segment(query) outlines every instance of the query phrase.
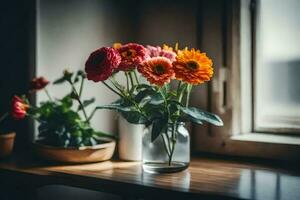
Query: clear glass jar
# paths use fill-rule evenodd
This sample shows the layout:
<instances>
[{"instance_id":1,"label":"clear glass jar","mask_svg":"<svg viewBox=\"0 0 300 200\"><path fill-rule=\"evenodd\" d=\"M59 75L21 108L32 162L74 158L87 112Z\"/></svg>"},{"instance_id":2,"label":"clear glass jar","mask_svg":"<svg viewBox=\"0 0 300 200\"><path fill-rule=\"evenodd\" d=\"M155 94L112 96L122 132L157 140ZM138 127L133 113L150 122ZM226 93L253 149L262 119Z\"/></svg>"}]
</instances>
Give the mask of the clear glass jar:
<instances>
[{"instance_id":1,"label":"clear glass jar","mask_svg":"<svg viewBox=\"0 0 300 200\"><path fill-rule=\"evenodd\" d=\"M167 131L165 133L161 133L152 143L151 138L152 125L144 129L143 142L143 170L147 172L154 173L161 173L176 172L181 171L185 169L189 166L190 158L190 138L188 130L185 127L185 123L170 124L169 122Z\"/></svg>"}]
</instances>

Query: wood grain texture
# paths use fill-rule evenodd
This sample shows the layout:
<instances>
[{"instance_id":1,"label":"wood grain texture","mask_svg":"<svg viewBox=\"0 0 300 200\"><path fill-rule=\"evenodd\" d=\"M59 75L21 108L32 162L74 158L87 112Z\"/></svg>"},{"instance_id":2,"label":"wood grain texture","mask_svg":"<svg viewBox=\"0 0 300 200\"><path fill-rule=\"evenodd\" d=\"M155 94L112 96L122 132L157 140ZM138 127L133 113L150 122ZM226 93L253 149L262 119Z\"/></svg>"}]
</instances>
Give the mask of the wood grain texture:
<instances>
[{"instance_id":1,"label":"wood grain texture","mask_svg":"<svg viewBox=\"0 0 300 200\"><path fill-rule=\"evenodd\" d=\"M140 162L107 161L99 163L76 165L65 165L49 163L38 161L31 158L23 157L22 159L14 158L8 161L4 161L0 162L0 179L2 184L18 184L19 187L32 185L37 187L52 184L60 184L116 194L129 197L148 199L171 199L236 199L293 199L300 199L300 173L277 168L272 168L260 165L240 163L236 161L226 161L204 158L195 158L191 163L189 169L179 173L167 174L155 174L143 173Z\"/></svg>"}]
</instances>

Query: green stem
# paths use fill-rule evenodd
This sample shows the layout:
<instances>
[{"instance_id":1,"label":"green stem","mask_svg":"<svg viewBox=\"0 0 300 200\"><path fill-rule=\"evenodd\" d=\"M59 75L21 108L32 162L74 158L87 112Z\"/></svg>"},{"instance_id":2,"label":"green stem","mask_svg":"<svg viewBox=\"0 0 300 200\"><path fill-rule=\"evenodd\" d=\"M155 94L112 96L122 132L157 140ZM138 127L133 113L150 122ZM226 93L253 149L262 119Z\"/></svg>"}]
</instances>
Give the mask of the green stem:
<instances>
[{"instance_id":1,"label":"green stem","mask_svg":"<svg viewBox=\"0 0 300 200\"><path fill-rule=\"evenodd\" d=\"M167 125L167 131L166 136L168 140L168 145L169 151L170 153L168 155L170 159L171 148L171 144L170 139L168 135L169 128Z\"/></svg>"},{"instance_id":2,"label":"green stem","mask_svg":"<svg viewBox=\"0 0 300 200\"><path fill-rule=\"evenodd\" d=\"M177 87L177 97L178 95L178 94L180 90L181 84L183 82L179 81Z\"/></svg>"},{"instance_id":3,"label":"green stem","mask_svg":"<svg viewBox=\"0 0 300 200\"><path fill-rule=\"evenodd\" d=\"M171 150L169 150L165 139L162 133L161 135L163 142L165 150L168 156L169 157L170 157L170 153L168 152Z\"/></svg>"},{"instance_id":4,"label":"green stem","mask_svg":"<svg viewBox=\"0 0 300 200\"><path fill-rule=\"evenodd\" d=\"M84 82L84 78L82 76L81 84L80 84L79 97L81 97L83 89Z\"/></svg>"},{"instance_id":5,"label":"green stem","mask_svg":"<svg viewBox=\"0 0 300 200\"><path fill-rule=\"evenodd\" d=\"M129 73L125 72L124 73L126 77L126 80L127 90L129 93L129 83L128 74Z\"/></svg>"},{"instance_id":6,"label":"green stem","mask_svg":"<svg viewBox=\"0 0 300 200\"><path fill-rule=\"evenodd\" d=\"M188 107L189 106L190 96L193 85L189 84L188 83L187 90L186 103L186 107Z\"/></svg>"},{"instance_id":7,"label":"green stem","mask_svg":"<svg viewBox=\"0 0 300 200\"><path fill-rule=\"evenodd\" d=\"M133 73L137 84L139 85L138 77L137 76L136 71L134 69Z\"/></svg>"},{"instance_id":8,"label":"green stem","mask_svg":"<svg viewBox=\"0 0 300 200\"><path fill-rule=\"evenodd\" d=\"M82 111L86 120L86 121L89 125L89 122L88 117L82 102L81 103L80 97L73 83L71 83L73 82L69 80L68 82L70 83L73 91L75 95L75 99L77 100L79 104L82 109Z\"/></svg>"},{"instance_id":9,"label":"green stem","mask_svg":"<svg viewBox=\"0 0 300 200\"><path fill-rule=\"evenodd\" d=\"M97 110L97 108L95 108L92 112L88 118L89 123L90 121L94 115Z\"/></svg>"},{"instance_id":10,"label":"green stem","mask_svg":"<svg viewBox=\"0 0 300 200\"><path fill-rule=\"evenodd\" d=\"M134 88L134 83L133 79L132 74L133 73L129 72L129 76L132 88L133 86Z\"/></svg>"},{"instance_id":11,"label":"green stem","mask_svg":"<svg viewBox=\"0 0 300 200\"><path fill-rule=\"evenodd\" d=\"M123 95L119 93L106 83L103 81L102 83L113 92L121 97L123 97Z\"/></svg>"},{"instance_id":12,"label":"green stem","mask_svg":"<svg viewBox=\"0 0 300 200\"><path fill-rule=\"evenodd\" d=\"M183 87L185 88L180 92L179 91L179 95L178 100L181 104L183 96L187 86L185 83Z\"/></svg>"},{"instance_id":13,"label":"green stem","mask_svg":"<svg viewBox=\"0 0 300 200\"><path fill-rule=\"evenodd\" d=\"M119 91L122 96L122 97L126 96L127 92L126 94L126 90L125 93L122 88L119 87L117 82L113 79L109 79L112 85Z\"/></svg>"},{"instance_id":14,"label":"green stem","mask_svg":"<svg viewBox=\"0 0 300 200\"><path fill-rule=\"evenodd\" d=\"M53 100L50 95L47 89L45 87L44 90L46 94L50 101L54 101Z\"/></svg>"},{"instance_id":15,"label":"green stem","mask_svg":"<svg viewBox=\"0 0 300 200\"><path fill-rule=\"evenodd\" d=\"M170 167L172 163L172 158L174 153L176 142L175 135L175 131L176 131L178 130L175 130L176 124L176 122L175 122L172 127L172 136L171 134L172 147L171 152L169 157L169 161L168 163Z\"/></svg>"}]
</instances>

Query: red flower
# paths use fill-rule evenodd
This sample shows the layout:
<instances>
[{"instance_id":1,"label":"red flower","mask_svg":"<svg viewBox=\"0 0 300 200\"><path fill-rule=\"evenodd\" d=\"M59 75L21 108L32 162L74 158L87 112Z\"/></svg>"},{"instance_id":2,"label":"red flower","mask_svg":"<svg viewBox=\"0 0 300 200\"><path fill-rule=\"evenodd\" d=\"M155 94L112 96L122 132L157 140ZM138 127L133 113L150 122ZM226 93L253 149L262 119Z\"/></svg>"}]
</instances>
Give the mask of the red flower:
<instances>
[{"instance_id":1,"label":"red flower","mask_svg":"<svg viewBox=\"0 0 300 200\"><path fill-rule=\"evenodd\" d=\"M40 90L46 87L49 83L49 82L46 78L42 77L38 77L33 79L32 80L30 84L30 89L31 91L35 91Z\"/></svg>"},{"instance_id":2,"label":"red flower","mask_svg":"<svg viewBox=\"0 0 300 200\"><path fill-rule=\"evenodd\" d=\"M104 81L110 77L115 69L119 65L121 61L121 57L117 50L113 48L107 47L103 47L99 49L90 54L89 58L88 59L85 64L85 72L86 70L88 80L92 80L95 82Z\"/></svg>"},{"instance_id":3,"label":"red flower","mask_svg":"<svg viewBox=\"0 0 300 200\"><path fill-rule=\"evenodd\" d=\"M123 71L129 71L135 68L143 62L148 56L147 52L144 46L134 43L129 43L117 49L119 52L122 58L120 65L118 66L118 70Z\"/></svg>"},{"instance_id":4,"label":"red flower","mask_svg":"<svg viewBox=\"0 0 300 200\"><path fill-rule=\"evenodd\" d=\"M24 102L20 97L16 96L14 96L12 100L12 109L11 114L13 118L19 120L19 119L23 119L26 116L27 110L29 107L29 105Z\"/></svg>"}]
</instances>

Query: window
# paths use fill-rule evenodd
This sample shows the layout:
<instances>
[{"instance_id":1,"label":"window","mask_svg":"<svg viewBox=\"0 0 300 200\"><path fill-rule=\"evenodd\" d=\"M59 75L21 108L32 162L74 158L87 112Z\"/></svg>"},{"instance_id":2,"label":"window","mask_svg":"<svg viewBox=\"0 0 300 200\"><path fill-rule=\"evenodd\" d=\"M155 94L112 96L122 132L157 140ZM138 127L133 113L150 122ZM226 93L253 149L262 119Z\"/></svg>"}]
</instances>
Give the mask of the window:
<instances>
[{"instance_id":1,"label":"window","mask_svg":"<svg viewBox=\"0 0 300 200\"><path fill-rule=\"evenodd\" d=\"M254 46L255 50L254 63L255 68L253 80L254 84L254 131L282 132L296 132L300 133L300 85L298 81L300 76L300 37L300 15L299 11L300 5L300 1L296 0L288 0L284 1L276 0L261 0L256 2L256 24L255 28L256 40Z\"/></svg>"},{"instance_id":2,"label":"window","mask_svg":"<svg viewBox=\"0 0 300 200\"><path fill-rule=\"evenodd\" d=\"M295 133L300 133L300 85L296 82L300 74L300 49L299 45L300 15L297 11L300 7L300 2L295 0L288 0L283 2L278 0L231 0L220 3L204 1L203 6L201 24L203 29L201 40L202 49L212 56L214 61L215 75L212 84L207 88L208 92L207 101L200 105L220 115L224 122L224 127L206 127L194 126L194 132L195 142L193 147L197 150L207 152L244 156L251 156L267 158L299 160L300 146L300 137Z\"/></svg>"}]
</instances>

